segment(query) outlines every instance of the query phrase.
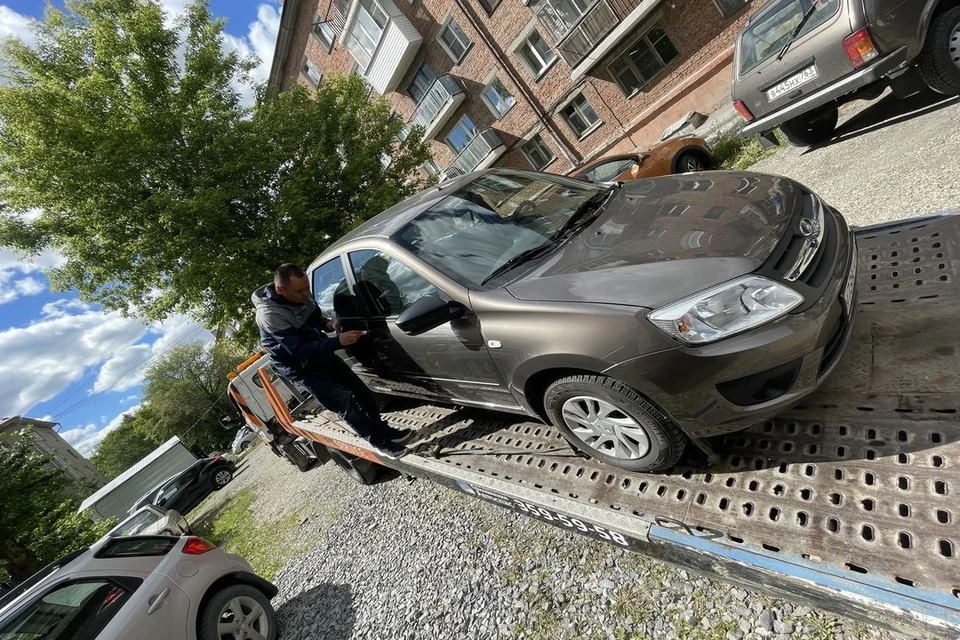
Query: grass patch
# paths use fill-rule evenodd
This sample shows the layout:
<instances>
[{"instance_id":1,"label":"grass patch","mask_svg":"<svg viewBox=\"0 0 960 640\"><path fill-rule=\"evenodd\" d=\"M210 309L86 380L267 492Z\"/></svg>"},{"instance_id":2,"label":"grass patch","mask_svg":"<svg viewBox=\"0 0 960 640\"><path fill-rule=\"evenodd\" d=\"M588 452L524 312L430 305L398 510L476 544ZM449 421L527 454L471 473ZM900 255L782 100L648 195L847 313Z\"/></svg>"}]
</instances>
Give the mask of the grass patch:
<instances>
[{"instance_id":1,"label":"grass patch","mask_svg":"<svg viewBox=\"0 0 960 640\"><path fill-rule=\"evenodd\" d=\"M713 149L719 169L730 170L745 170L757 162L773 154L777 149L768 150L763 148L756 136L745 138L736 137L736 134L730 134L722 133L713 145ZM777 135L782 145L784 141L778 131Z\"/></svg>"},{"instance_id":2,"label":"grass patch","mask_svg":"<svg viewBox=\"0 0 960 640\"><path fill-rule=\"evenodd\" d=\"M257 574L268 580L274 580L277 573L291 557L304 552L313 547L320 533L312 524L313 535L296 534L300 524L308 514L301 509L276 520L266 522L256 521L251 511L251 506L257 497L253 490L248 488L241 491L222 507L209 514L193 525L193 532L229 552L237 554L246 559Z\"/></svg>"}]
</instances>

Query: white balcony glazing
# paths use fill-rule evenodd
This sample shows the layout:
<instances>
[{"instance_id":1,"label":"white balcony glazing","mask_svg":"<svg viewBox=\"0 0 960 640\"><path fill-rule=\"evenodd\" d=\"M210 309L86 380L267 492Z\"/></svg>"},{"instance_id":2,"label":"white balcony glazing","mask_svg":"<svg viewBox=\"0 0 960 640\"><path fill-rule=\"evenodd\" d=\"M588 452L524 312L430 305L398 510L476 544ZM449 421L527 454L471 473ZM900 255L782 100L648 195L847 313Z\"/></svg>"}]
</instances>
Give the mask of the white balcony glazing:
<instances>
[{"instance_id":1,"label":"white balcony glazing","mask_svg":"<svg viewBox=\"0 0 960 640\"><path fill-rule=\"evenodd\" d=\"M424 127L424 140L429 140L435 137L439 130L443 127L460 104L464 99L465 95L459 83L451 76L447 75L434 80L430 87L416 108L410 122L411 125L418 125Z\"/></svg>"},{"instance_id":2,"label":"white balcony glazing","mask_svg":"<svg viewBox=\"0 0 960 640\"><path fill-rule=\"evenodd\" d=\"M357 63L358 70L373 88L382 95L394 90L407 70L422 43L422 38L410 21L391 0L352 0L340 42L345 45Z\"/></svg>"}]
</instances>

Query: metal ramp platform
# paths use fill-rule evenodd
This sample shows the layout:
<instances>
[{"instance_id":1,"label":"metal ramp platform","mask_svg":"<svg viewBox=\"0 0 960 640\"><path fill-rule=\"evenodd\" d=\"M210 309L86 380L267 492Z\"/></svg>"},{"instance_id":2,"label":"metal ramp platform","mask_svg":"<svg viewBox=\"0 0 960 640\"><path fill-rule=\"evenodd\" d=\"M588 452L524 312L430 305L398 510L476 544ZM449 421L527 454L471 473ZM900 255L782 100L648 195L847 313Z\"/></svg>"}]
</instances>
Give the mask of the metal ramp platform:
<instances>
[{"instance_id":1,"label":"metal ramp platform","mask_svg":"<svg viewBox=\"0 0 960 640\"><path fill-rule=\"evenodd\" d=\"M670 475L632 474L574 454L552 427L500 413L420 405L387 414L391 424L417 429L411 455L387 465L525 512L517 503L548 506L530 514L551 521L561 512L624 534L636 550L771 593L919 635L960 638L960 536L956 522L960 515L960 254L960 215L911 220L859 230L859 311L851 341L841 362L822 388L782 416L748 430L711 441L721 459L708 466L694 446ZM295 423L298 427L356 447L364 445L327 413Z\"/></svg>"}]
</instances>

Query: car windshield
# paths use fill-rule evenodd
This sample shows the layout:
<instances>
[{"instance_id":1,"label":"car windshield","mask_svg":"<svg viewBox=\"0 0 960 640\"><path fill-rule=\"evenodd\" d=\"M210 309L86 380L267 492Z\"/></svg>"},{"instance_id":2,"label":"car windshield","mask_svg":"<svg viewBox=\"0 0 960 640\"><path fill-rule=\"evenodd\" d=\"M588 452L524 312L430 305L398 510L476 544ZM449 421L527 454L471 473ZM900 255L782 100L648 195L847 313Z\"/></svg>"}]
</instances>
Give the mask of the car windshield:
<instances>
[{"instance_id":1,"label":"car windshield","mask_svg":"<svg viewBox=\"0 0 960 640\"><path fill-rule=\"evenodd\" d=\"M745 29L740 38L739 59L739 67L741 75L751 70L762 62L779 53L793 32L800 23L804 13L810 6L811 0L781 0L761 17ZM801 37L821 25L839 9L839 0L814 0L817 6L797 37Z\"/></svg>"},{"instance_id":2,"label":"car windshield","mask_svg":"<svg viewBox=\"0 0 960 640\"><path fill-rule=\"evenodd\" d=\"M469 288L478 289L495 272L514 257L555 243L555 237L582 204L605 189L573 179L516 171L500 171L484 174L455 191L409 222L392 237L396 242L452 279Z\"/></svg>"},{"instance_id":3,"label":"car windshield","mask_svg":"<svg viewBox=\"0 0 960 640\"><path fill-rule=\"evenodd\" d=\"M150 510L145 510L136 514L109 533L110 537L129 536L137 534L160 519L158 514Z\"/></svg>"}]
</instances>

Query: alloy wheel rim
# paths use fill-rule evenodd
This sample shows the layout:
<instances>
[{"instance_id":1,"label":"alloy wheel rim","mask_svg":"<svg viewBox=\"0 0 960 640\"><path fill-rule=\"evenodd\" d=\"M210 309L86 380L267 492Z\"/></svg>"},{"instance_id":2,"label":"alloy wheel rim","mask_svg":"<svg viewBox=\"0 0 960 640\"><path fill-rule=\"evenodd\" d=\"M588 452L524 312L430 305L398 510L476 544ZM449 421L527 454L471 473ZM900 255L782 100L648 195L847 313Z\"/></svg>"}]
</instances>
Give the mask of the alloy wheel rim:
<instances>
[{"instance_id":1,"label":"alloy wheel rim","mask_svg":"<svg viewBox=\"0 0 960 640\"><path fill-rule=\"evenodd\" d=\"M226 485L230 480L230 474L227 470L222 470L215 475L216 483L221 486Z\"/></svg>"},{"instance_id":2,"label":"alloy wheel rim","mask_svg":"<svg viewBox=\"0 0 960 640\"><path fill-rule=\"evenodd\" d=\"M650 452L650 436L644 425L629 413L608 401L591 396L580 395L566 400L561 407L561 415L568 428L585 444L596 451L618 459L631 460L640 459Z\"/></svg>"},{"instance_id":3,"label":"alloy wheel rim","mask_svg":"<svg viewBox=\"0 0 960 640\"><path fill-rule=\"evenodd\" d=\"M686 162L687 170L691 172L701 171L703 167L700 162L697 158L689 157Z\"/></svg>"},{"instance_id":4,"label":"alloy wheel rim","mask_svg":"<svg viewBox=\"0 0 960 640\"><path fill-rule=\"evenodd\" d=\"M954 64L960 69L960 23L958 23L955 28L948 42L948 52Z\"/></svg>"},{"instance_id":5,"label":"alloy wheel rim","mask_svg":"<svg viewBox=\"0 0 960 640\"><path fill-rule=\"evenodd\" d=\"M217 637L223 640L266 640L270 634L269 620L262 606L253 598L246 596L238 596L225 603L221 609L217 622Z\"/></svg>"}]
</instances>

